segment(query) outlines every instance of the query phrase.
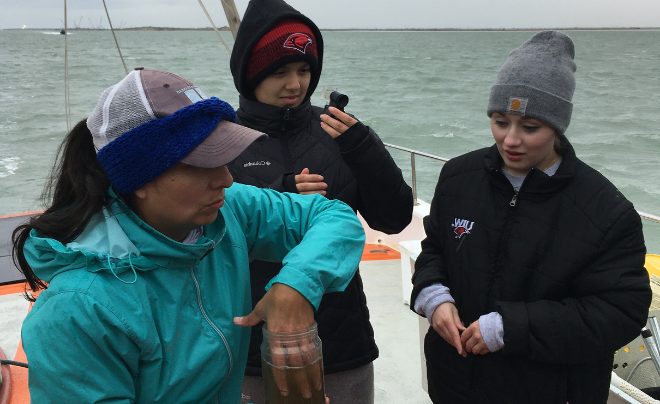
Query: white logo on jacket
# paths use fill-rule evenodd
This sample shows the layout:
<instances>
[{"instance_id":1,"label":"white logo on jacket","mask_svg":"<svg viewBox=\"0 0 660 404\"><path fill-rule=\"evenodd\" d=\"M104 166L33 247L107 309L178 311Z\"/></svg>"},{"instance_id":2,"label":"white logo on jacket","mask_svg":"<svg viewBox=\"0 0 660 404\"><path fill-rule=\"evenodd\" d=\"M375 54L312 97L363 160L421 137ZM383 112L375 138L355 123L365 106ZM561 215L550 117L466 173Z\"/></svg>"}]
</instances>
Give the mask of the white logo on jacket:
<instances>
[{"instance_id":1,"label":"white logo on jacket","mask_svg":"<svg viewBox=\"0 0 660 404\"><path fill-rule=\"evenodd\" d=\"M254 162L248 162L244 164L244 169L245 167L256 166L270 166L271 164L271 162L267 161L258 161Z\"/></svg>"},{"instance_id":2,"label":"white logo on jacket","mask_svg":"<svg viewBox=\"0 0 660 404\"><path fill-rule=\"evenodd\" d=\"M470 222L469 220L463 219L455 218L452 227L454 228L455 238L461 238L465 234L469 234L472 229L474 222Z\"/></svg>"}]
</instances>

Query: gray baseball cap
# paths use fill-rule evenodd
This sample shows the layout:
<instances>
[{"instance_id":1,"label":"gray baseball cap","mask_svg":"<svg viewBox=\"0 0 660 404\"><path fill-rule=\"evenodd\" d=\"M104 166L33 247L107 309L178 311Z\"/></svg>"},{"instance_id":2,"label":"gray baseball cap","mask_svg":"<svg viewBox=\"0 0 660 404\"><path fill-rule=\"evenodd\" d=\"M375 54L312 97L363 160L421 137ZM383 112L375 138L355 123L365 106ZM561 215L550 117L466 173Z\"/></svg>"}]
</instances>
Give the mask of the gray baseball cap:
<instances>
[{"instance_id":1,"label":"gray baseball cap","mask_svg":"<svg viewBox=\"0 0 660 404\"><path fill-rule=\"evenodd\" d=\"M137 67L120 82L104 91L87 121L87 126L92 134L97 153L107 145L124 134L150 121L167 117L184 108L209 98L193 82L172 73ZM179 161L194 166L206 168L220 167L232 161L254 141L268 139L264 133L233 123L235 116L232 108L227 104L231 117L225 116L200 143ZM153 147L156 152L163 147Z\"/></svg>"}]
</instances>

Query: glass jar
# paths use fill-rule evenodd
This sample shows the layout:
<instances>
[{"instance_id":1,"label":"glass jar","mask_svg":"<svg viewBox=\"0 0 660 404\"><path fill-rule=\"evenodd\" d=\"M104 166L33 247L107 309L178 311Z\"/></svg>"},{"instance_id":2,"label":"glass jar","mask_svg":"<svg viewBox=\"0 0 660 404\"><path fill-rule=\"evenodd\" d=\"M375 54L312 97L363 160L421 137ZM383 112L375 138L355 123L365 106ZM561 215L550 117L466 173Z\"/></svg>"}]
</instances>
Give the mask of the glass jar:
<instances>
[{"instance_id":1,"label":"glass jar","mask_svg":"<svg viewBox=\"0 0 660 404\"><path fill-rule=\"evenodd\" d=\"M317 330L317 323L307 329L289 333L272 332L267 330L267 325L263 327L263 341L261 347L262 365L266 404L325 404L325 398L323 376L322 345Z\"/></svg>"}]
</instances>

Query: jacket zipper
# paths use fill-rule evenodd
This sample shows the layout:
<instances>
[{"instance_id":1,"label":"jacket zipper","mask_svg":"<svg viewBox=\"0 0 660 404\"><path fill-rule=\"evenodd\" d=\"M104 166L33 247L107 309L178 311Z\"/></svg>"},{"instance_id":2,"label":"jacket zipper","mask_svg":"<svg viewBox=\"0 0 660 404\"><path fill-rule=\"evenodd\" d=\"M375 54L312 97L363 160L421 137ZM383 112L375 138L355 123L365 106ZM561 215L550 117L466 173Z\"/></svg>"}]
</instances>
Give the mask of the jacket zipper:
<instances>
[{"instance_id":1,"label":"jacket zipper","mask_svg":"<svg viewBox=\"0 0 660 404\"><path fill-rule=\"evenodd\" d=\"M207 314L202 303L201 296L201 291L199 283L194 273L194 266L195 265L191 264L190 269L190 273L195 285L198 303L198 305L203 316L206 320L221 338L229 355L230 367L227 377L223 380L222 385L231 374L233 370L233 356L229 344L221 330L213 323Z\"/></svg>"},{"instance_id":2,"label":"jacket zipper","mask_svg":"<svg viewBox=\"0 0 660 404\"><path fill-rule=\"evenodd\" d=\"M288 125L288 124L290 117L290 109L287 108L287 109L284 115L283 120L282 127L282 131L284 131Z\"/></svg>"},{"instance_id":3,"label":"jacket zipper","mask_svg":"<svg viewBox=\"0 0 660 404\"><path fill-rule=\"evenodd\" d=\"M282 134L280 137L280 141L285 162L285 167L287 172L294 172L294 169L288 143L288 138L285 131L288 125L290 117L290 109L287 109L285 113L283 118L282 129Z\"/></svg>"},{"instance_id":4,"label":"jacket zipper","mask_svg":"<svg viewBox=\"0 0 660 404\"><path fill-rule=\"evenodd\" d=\"M517 200L519 191L515 191L514 195L512 199L509 203L509 204L511 207L515 207L516 205Z\"/></svg>"},{"instance_id":5,"label":"jacket zipper","mask_svg":"<svg viewBox=\"0 0 660 404\"><path fill-rule=\"evenodd\" d=\"M500 241L499 242L499 248L500 253L498 253L496 264L495 263L496 272L495 276L492 281L493 284L498 284L501 275L502 267L502 256L501 252L504 251L506 244L507 236L510 231L510 219L514 212L513 210L508 210L506 215L507 217ZM517 203L518 196L520 189L516 190L514 188L514 194L509 204L510 207L515 207ZM494 302L493 293L494 293L492 287L488 293L487 301L490 308L491 301Z\"/></svg>"}]
</instances>

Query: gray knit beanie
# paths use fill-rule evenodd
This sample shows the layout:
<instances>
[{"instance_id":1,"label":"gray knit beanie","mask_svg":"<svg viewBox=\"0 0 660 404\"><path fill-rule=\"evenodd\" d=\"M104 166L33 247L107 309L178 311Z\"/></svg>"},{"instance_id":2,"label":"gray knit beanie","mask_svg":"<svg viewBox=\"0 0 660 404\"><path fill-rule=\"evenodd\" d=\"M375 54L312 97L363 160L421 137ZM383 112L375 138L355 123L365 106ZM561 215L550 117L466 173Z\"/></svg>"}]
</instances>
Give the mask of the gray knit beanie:
<instances>
[{"instance_id":1,"label":"gray knit beanie","mask_svg":"<svg viewBox=\"0 0 660 404\"><path fill-rule=\"evenodd\" d=\"M489 117L495 112L515 114L538 119L550 125L562 135L569 125L573 106L571 102L575 86L574 74L576 67L574 60L574 44L568 36L556 31L544 31L538 33L518 48L511 52L508 59L499 72L495 83L491 89L487 113Z\"/></svg>"}]
</instances>

